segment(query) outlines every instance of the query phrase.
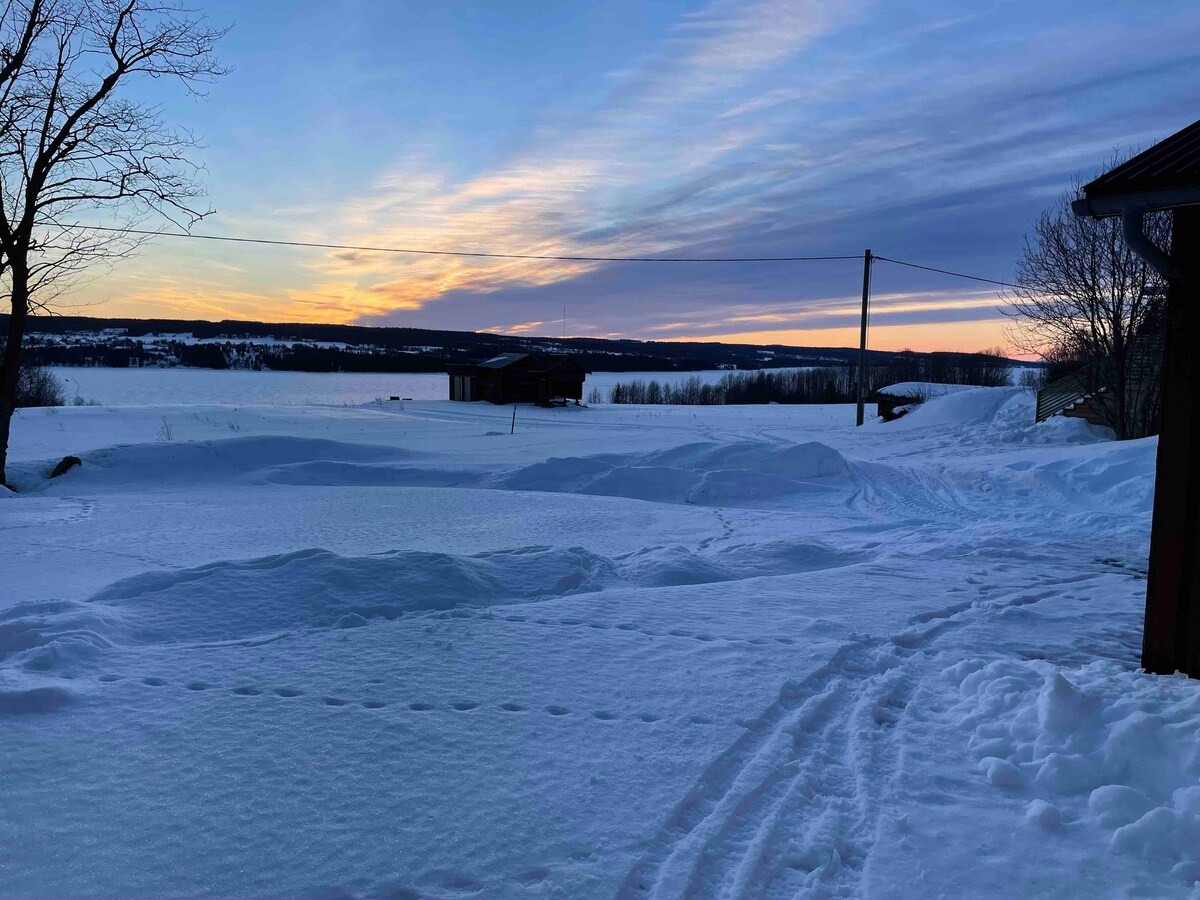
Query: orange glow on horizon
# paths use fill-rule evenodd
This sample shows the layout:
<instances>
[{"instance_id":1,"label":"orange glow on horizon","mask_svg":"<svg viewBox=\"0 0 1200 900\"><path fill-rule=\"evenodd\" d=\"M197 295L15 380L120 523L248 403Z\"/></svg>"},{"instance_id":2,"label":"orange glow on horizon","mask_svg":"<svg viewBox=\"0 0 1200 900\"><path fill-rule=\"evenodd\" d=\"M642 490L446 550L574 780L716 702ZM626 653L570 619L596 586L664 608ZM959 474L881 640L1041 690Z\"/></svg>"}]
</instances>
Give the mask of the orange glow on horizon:
<instances>
[{"instance_id":1,"label":"orange glow on horizon","mask_svg":"<svg viewBox=\"0 0 1200 900\"><path fill-rule=\"evenodd\" d=\"M1008 319L988 319L980 321L871 326L868 337L868 347L875 350L894 351L908 349L925 352L949 351L956 352L971 352L997 347L1006 348L1006 355L1024 359L1024 354L1011 353L1011 342L1005 331L1012 326ZM679 336L658 339L668 342L712 342L754 344L779 344L793 346L841 348L858 346L860 333L857 327L840 328L745 332L716 335Z\"/></svg>"}]
</instances>

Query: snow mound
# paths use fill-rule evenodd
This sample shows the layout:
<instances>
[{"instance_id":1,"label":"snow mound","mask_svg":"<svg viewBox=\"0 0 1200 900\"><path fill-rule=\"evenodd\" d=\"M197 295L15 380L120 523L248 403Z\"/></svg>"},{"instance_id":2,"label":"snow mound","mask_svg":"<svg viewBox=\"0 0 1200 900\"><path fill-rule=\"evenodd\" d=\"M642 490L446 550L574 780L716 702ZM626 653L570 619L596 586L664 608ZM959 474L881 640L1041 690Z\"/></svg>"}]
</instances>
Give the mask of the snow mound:
<instances>
[{"instance_id":1,"label":"snow mound","mask_svg":"<svg viewBox=\"0 0 1200 900\"><path fill-rule=\"evenodd\" d=\"M82 454L83 465L72 470L53 484L70 484L72 489L152 484L157 486L188 485L218 481L287 479L287 472L304 473L306 469L335 466L377 466L407 461L422 455L415 451L321 439L271 436L186 442L165 441L119 446ZM25 492L45 487L44 472L48 465L19 467L17 483Z\"/></svg>"},{"instance_id":2,"label":"snow mound","mask_svg":"<svg viewBox=\"0 0 1200 900\"><path fill-rule=\"evenodd\" d=\"M108 648L153 645L257 645L290 633L363 627L375 620L395 620L408 615L536 601L620 587L664 587L737 581L763 576L798 573L850 565L873 558L872 551L837 549L815 541L780 541L732 546L705 554L678 545L653 547L615 559L578 548L525 547L468 556L420 551L401 551L351 558L317 548L245 561L222 561L186 570L148 573L119 581L86 600L17 604L0 614L0 675L6 670L75 677Z\"/></svg>"},{"instance_id":3,"label":"snow mound","mask_svg":"<svg viewBox=\"0 0 1200 900\"><path fill-rule=\"evenodd\" d=\"M979 426L993 423L1007 404L1019 397L1031 397L1030 392L1020 388L985 388L972 387L934 398L916 407L905 416L883 426L893 430L906 430L953 426ZM1034 421L1031 413L1029 421Z\"/></svg>"},{"instance_id":4,"label":"snow mound","mask_svg":"<svg viewBox=\"0 0 1200 900\"><path fill-rule=\"evenodd\" d=\"M1042 422L1036 422L1036 394L1025 388L984 388L966 387L929 400L915 407L905 416L890 423L878 423L883 427L896 431L930 430L939 429L951 434L959 432L962 436L1007 444L1058 445L1107 442L1115 439L1112 430L1077 418L1056 416Z\"/></svg>"},{"instance_id":5,"label":"snow mound","mask_svg":"<svg viewBox=\"0 0 1200 900\"><path fill-rule=\"evenodd\" d=\"M954 711L974 732L968 745L987 781L1025 803L1029 822L1046 830L1081 822L1106 831L1111 852L1135 856L1190 883L1200 879L1200 696L1186 679L1164 679L1133 672L1110 661L1099 661L1068 673L1042 661L1002 660L985 664L979 661L958 664L946 674L958 684L962 701Z\"/></svg>"},{"instance_id":6,"label":"snow mound","mask_svg":"<svg viewBox=\"0 0 1200 900\"><path fill-rule=\"evenodd\" d=\"M1156 466L1157 439L1120 443L1108 452L1089 457L1073 457L1055 460L1031 467L1028 474L1040 489L1054 491L1070 499L1076 505L1103 512L1122 512L1147 516L1152 512Z\"/></svg>"},{"instance_id":7,"label":"snow mound","mask_svg":"<svg viewBox=\"0 0 1200 900\"><path fill-rule=\"evenodd\" d=\"M845 457L831 447L818 442L788 445L751 441L727 443L700 442L648 453L552 458L502 475L496 485L505 489L590 494L672 503L726 504L769 501L787 494L833 488L832 480L850 473Z\"/></svg>"}]
</instances>

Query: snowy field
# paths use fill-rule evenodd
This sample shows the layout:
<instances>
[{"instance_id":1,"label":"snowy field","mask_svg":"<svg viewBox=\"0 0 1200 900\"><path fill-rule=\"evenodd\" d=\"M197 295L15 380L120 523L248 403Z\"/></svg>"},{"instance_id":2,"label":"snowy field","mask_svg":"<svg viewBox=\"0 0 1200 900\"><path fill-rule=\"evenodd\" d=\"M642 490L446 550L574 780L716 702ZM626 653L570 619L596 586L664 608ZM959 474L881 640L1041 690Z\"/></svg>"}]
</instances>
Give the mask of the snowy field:
<instances>
[{"instance_id":1,"label":"snowy field","mask_svg":"<svg viewBox=\"0 0 1200 900\"><path fill-rule=\"evenodd\" d=\"M161 405L358 405L395 396L422 401L447 399L447 376L442 373L324 373L197 369L49 367L64 385L69 399L77 396L106 406ZM655 379L663 383L676 383L697 375L706 383L717 382L728 371L705 371L701 372L593 373L586 378L585 395L596 386L606 398L615 383Z\"/></svg>"},{"instance_id":2,"label":"snowy field","mask_svg":"<svg viewBox=\"0 0 1200 900\"><path fill-rule=\"evenodd\" d=\"M0 489L0 896L29 897L1000 898L1190 897L1200 876L1200 693L1190 681L1137 674L1155 441L1117 443L1076 420L1033 425L1033 396L1018 389L977 389L934 400L898 422L853 429L851 407L521 409L510 436L510 409L438 402L358 406L162 406L148 387L132 407L25 410L14 424L15 495ZM50 483L44 473L64 453L81 455L83 466Z\"/></svg>"}]
</instances>

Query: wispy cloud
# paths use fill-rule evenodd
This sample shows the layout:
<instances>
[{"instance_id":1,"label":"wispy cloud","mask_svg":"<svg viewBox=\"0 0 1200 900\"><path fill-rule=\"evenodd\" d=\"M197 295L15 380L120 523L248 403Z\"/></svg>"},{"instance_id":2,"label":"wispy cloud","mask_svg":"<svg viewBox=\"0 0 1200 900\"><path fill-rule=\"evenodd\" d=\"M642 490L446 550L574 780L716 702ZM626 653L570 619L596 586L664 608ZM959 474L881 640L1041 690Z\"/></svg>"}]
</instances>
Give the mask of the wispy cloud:
<instances>
[{"instance_id":1,"label":"wispy cloud","mask_svg":"<svg viewBox=\"0 0 1200 900\"><path fill-rule=\"evenodd\" d=\"M871 0L712 0L680 18L630 59L544 93L544 107L519 110L522 124L475 132L473 119L450 127L453 110L380 126L370 145L399 147L391 160L375 151L369 170L347 176L332 205L309 197L252 208L225 226L227 231L381 246L561 255L786 255L875 251L1001 278L1009 274L1029 221L1077 170L1097 166L1116 143L1143 143L1191 120L1200 97L1194 74L1200 40L1200 7L1182 0L1108 6L1101 15L1064 0L1019 0L1014 4L968 6L949 0L902 6ZM103 285L118 310L189 309L196 314L474 328L486 323L515 334L551 329L565 300L573 333L674 339L780 335L836 338L857 314L856 273L853 265L669 267L410 256L356 251L239 256L230 248L224 267L204 266L198 251L174 249L148 257L140 279L128 270ZM995 314L996 298L928 274L877 269L876 322L891 333L960 336ZM494 69L498 102L513 87L500 65ZM337 171L363 165L354 157L336 160Z\"/></svg>"},{"instance_id":2,"label":"wispy cloud","mask_svg":"<svg viewBox=\"0 0 1200 900\"><path fill-rule=\"evenodd\" d=\"M378 181L370 194L344 203L331 219L336 232L352 242L405 246L434 250L483 250L549 255L611 255L659 253L701 243L735 227L755 210L737 208L727 170L717 178L713 170L764 136L751 122L716 124L709 103L728 102L725 94L787 59L845 19L854 4L804 0L765 0L749 4L718 2L682 21L657 58L641 70L626 76L584 131L539 136L538 144L515 156L507 165L457 181L431 152L401 158ZM348 298L342 314L376 315L381 298L396 298L396 309L414 309L457 290L487 292L510 286L544 286L568 281L597 268L597 264L524 261L487 262L437 257L406 257L358 252L332 254L311 268L357 287L364 294L361 307Z\"/></svg>"}]
</instances>

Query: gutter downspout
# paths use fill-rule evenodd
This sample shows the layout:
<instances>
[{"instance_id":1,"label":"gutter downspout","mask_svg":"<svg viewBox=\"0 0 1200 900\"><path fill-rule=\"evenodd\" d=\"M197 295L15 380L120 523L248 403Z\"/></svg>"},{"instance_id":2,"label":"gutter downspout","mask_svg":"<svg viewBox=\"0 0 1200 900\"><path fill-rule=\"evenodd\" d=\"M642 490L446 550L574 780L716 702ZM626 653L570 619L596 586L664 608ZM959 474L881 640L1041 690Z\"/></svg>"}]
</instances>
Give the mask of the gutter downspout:
<instances>
[{"instance_id":1,"label":"gutter downspout","mask_svg":"<svg viewBox=\"0 0 1200 900\"><path fill-rule=\"evenodd\" d=\"M1144 233L1144 209L1140 207L1127 207L1121 211L1121 221L1123 238L1132 251L1142 260L1165 279L1177 279L1181 274L1177 265L1173 264L1169 256Z\"/></svg>"}]
</instances>

